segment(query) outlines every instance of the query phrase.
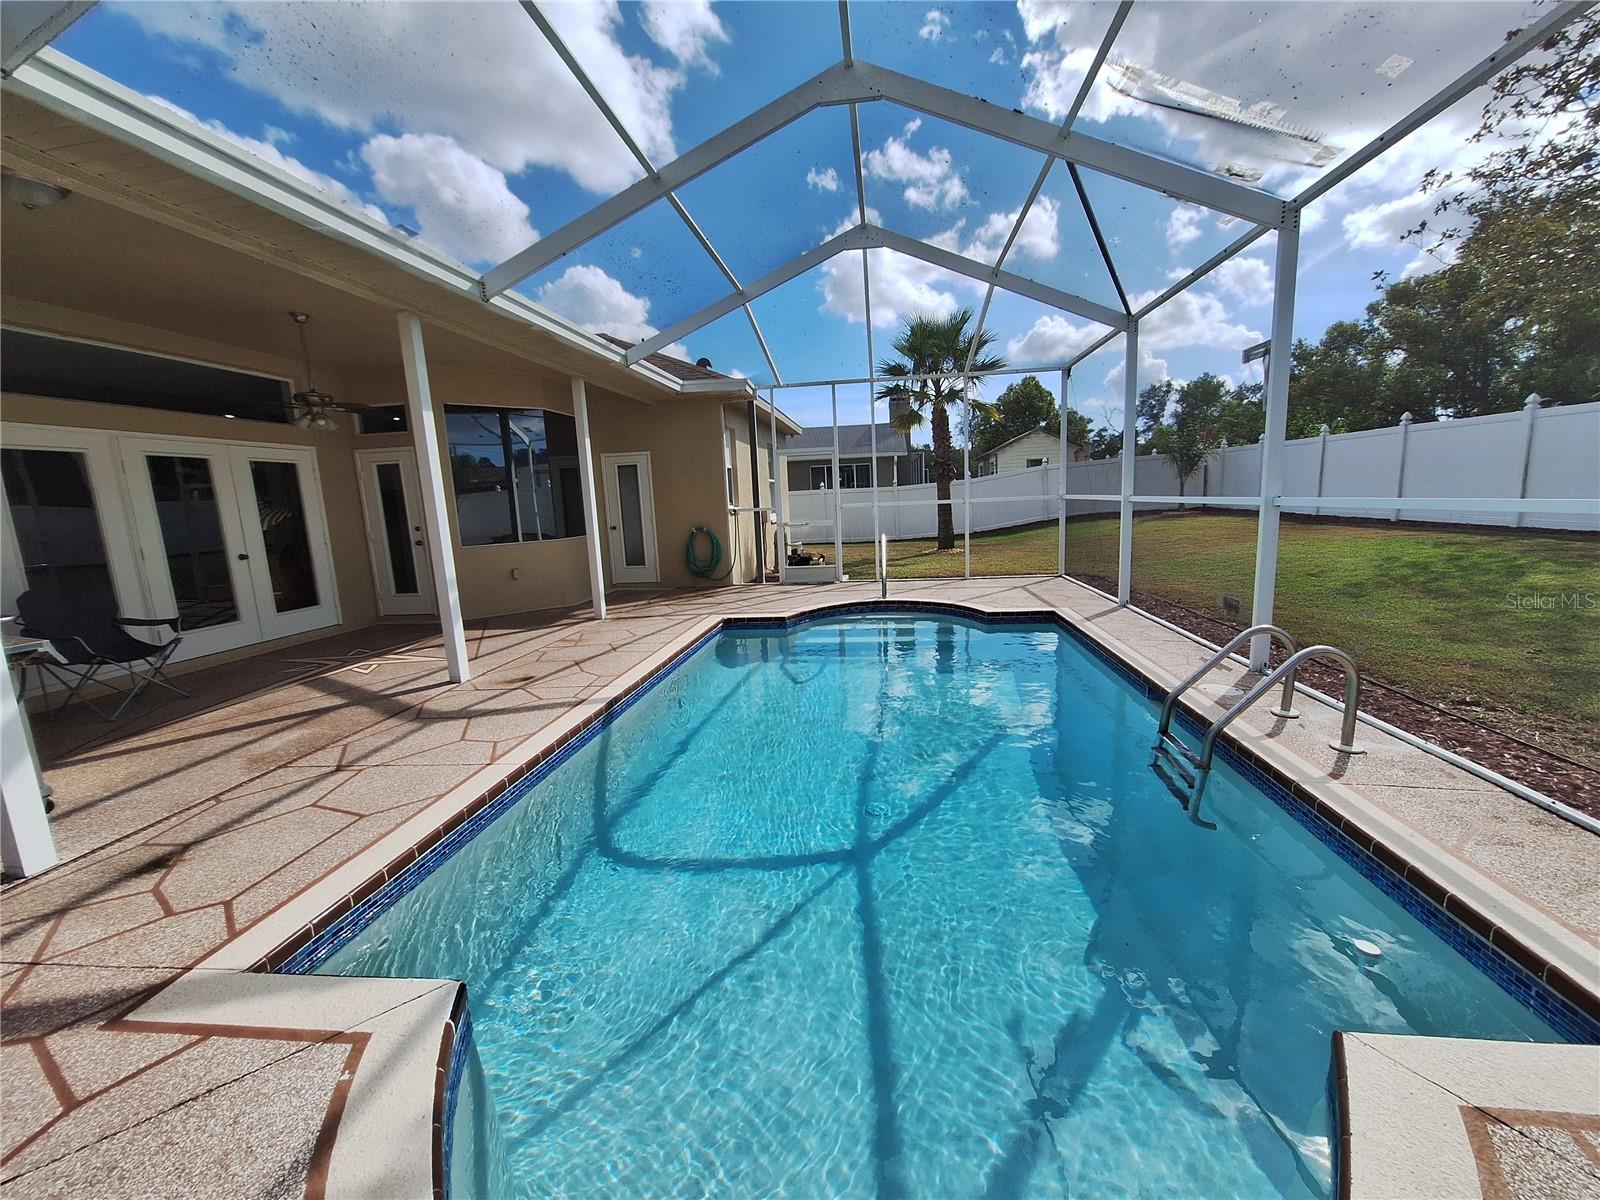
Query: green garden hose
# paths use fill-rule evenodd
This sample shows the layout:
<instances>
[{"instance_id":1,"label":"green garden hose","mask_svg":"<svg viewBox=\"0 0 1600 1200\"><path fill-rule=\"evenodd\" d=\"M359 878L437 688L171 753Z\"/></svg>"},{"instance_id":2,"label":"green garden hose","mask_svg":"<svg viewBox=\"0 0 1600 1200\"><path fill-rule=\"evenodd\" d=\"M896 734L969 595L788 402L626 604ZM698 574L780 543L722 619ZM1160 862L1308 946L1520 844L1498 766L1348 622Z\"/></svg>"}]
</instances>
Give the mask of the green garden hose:
<instances>
[{"instance_id":1,"label":"green garden hose","mask_svg":"<svg viewBox=\"0 0 1600 1200\"><path fill-rule=\"evenodd\" d=\"M715 581L725 580L731 574L734 565L731 559L727 568L720 575L714 574L722 560L723 553L721 542L713 531L704 524L692 527L686 542L685 559L687 569L695 576ZM696 550L696 537L703 533L709 541L709 556L702 558Z\"/></svg>"}]
</instances>

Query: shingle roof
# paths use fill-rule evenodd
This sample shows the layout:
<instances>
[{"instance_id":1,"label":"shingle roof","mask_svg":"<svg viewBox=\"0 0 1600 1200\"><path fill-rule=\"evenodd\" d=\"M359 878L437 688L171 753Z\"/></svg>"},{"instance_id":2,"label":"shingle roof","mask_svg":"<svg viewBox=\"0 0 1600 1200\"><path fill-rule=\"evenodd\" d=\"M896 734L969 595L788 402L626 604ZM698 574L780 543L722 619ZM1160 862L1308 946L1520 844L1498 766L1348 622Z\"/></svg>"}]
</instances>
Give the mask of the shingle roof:
<instances>
[{"instance_id":1,"label":"shingle roof","mask_svg":"<svg viewBox=\"0 0 1600 1200\"><path fill-rule=\"evenodd\" d=\"M734 378L680 359L659 353L646 355L644 361L664 371L682 381L734 379ZM600 334L604 340L622 349L630 349L635 343L607 334Z\"/></svg>"},{"instance_id":2,"label":"shingle roof","mask_svg":"<svg viewBox=\"0 0 1600 1200\"><path fill-rule=\"evenodd\" d=\"M1015 443L1042 433L1046 434L1054 441L1058 441L1058 435L1049 433L1045 428L1041 427L1026 432L999 444L984 452L979 458L985 458L995 455L1001 450ZM1068 445L1074 449L1082 448L1076 443L1069 442Z\"/></svg>"},{"instance_id":3,"label":"shingle roof","mask_svg":"<svg viewBox=\"0 0 1600 1200\"><path fill-rule=\"evenodd\" d=\"M833 426L806 428L783 442L781 453L798 457L830 457L833 445ZM872 425L864 424L838 426L840 456L871 455L873 443ZM902 455L910 452L908 435L880 422L876 427L876 447L879 455Z\"/></svg>"}]
</instances>

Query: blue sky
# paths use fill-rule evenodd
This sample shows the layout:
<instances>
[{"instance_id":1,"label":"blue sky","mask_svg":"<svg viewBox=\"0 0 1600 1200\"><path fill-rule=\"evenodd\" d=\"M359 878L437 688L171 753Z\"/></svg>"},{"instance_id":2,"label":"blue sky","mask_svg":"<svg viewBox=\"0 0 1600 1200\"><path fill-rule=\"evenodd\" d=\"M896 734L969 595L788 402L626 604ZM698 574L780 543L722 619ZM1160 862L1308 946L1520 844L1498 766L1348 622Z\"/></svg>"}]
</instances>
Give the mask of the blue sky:
<instances>
[{"instance_id":1,"label":"blue sky","mask_svg":"<svg viewBox=\"0 0 1600 1200\"><path fill-rule=\"evenodd\" d=\"M636 179L640 169L516 3L296 4L102 3L67 32L57 48L473 267L487 269ZM1079 130L1207 170L1244 171L1274 194L1290 195L1486 54L1532 10L1526 4L1141 3L1136 5L1079 117ZM833 2L649 2L545 5L544 10L641 147L658 166L839 59L838 9ZM854 3L851 14L856 56L1053 121L1063 118L1116 6L1024 0L1019 3ZM882 101L859 108L869 210L881 225L992 262L1043 163L1040 156ZM855 189L847 110L819 109L680 190L680 197L740 280L754 280L856 220ZM1486 152L1470 142L1483 96L1469 98L1306 211L1295 332L1315 339L1331 320L1358 316L1373 294L1373 271L1400 275L1437 266L1397 236L1430 207L1416 189L1425 170ZM727 282L663 201L521 283L518 292L591 329L641 339L725 294ZM1146 321L1139 382L1215 371L1241 380L1240 348L1266 336L1271 308L1270 236ZM861 376L868 362L859 254L844 255L756 301L755 314L787 380ZM1235 238L1244 226L1109 176L1082 173L1129 297L1149 297ZM1117 300L1065 168L1055 167L1005 266L1018 273L1113 306ZM873 311L878 356L906 314L981 305L982 286L887 251L872 251ZM1017 296L998 292L987 321L1014 364L1055 364L1096 338L1099 327ZM738 311L683 339L686 353L763 382L771 378L744 315ZM1074 372L1071 401L1095 419L1120 412L1122 353L1117 342ZM1150 87L1178 85L1234 98L1256 128L1150 104ZM808 424L827 421L826 393L807 391L780 401Z\"/></svg>"}]
</instances>

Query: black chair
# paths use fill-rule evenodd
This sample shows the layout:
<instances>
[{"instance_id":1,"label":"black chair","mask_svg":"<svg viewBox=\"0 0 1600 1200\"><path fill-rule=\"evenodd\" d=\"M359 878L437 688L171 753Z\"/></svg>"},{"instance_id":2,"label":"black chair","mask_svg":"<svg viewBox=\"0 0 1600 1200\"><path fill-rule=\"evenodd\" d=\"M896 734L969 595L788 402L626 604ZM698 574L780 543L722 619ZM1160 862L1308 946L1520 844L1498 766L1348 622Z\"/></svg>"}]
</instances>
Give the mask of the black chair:
<instances>
[{"instance_id":1,"label":"black chair","mask_svg":"<svg viewBox=\"0 0 1600 1200\"><path fill-rule=\"evenodd\" d=\"M163 669L181 642L181 618L142 619L119 616L114 596L102 588L37 587L20 594L16 602L18 628L22 633L49 641L58 661L39 660L40 670L67 687L67 693L56 709L57 713L76 697L104 719L116 721L149 684L157 684L187 698L190 694L173 684ZM99 682L114 692L123 691L123 700L110 716L81 692L90 682ZM171 639L157 644L129 634L129 627L171 627ZM120 667L129 673L129 686L123 690L97 677L103 669Z\"/></svg>"}]
</instances>

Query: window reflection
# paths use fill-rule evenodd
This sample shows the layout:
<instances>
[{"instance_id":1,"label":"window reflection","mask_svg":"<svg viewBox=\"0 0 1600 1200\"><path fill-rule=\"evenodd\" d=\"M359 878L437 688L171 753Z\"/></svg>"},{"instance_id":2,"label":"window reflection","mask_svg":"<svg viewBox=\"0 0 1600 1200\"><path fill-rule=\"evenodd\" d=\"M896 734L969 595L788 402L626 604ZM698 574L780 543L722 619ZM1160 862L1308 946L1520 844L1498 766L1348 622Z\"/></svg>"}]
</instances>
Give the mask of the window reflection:
<instances>
[{"instance_id":1,"label":"window reflection","mask_svg":"<svg viewBox=\"0 0 1600 1200\"><path fill-rule=\"evenodd\" d=\"M462 545L548 540L582 536L584 529L575 422L569 415L541 410L501 410L451 406L445 410L446 430Z\"/></svg>"},{"instance_id":2,"label":"window reflection","mask_svg":"<svg viewBox=\"0 0 1600 1200\"><path fill-rule=\"evenodd\" d=\"M14 533L27 587L51 586L112 591L107 555L83 455L75 451L7 449L0 451L0 465ZM7 583L7 596L26 589Z\"/></svg>"}]
</instances>

